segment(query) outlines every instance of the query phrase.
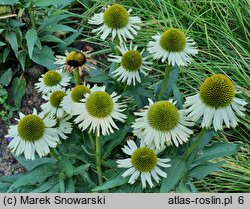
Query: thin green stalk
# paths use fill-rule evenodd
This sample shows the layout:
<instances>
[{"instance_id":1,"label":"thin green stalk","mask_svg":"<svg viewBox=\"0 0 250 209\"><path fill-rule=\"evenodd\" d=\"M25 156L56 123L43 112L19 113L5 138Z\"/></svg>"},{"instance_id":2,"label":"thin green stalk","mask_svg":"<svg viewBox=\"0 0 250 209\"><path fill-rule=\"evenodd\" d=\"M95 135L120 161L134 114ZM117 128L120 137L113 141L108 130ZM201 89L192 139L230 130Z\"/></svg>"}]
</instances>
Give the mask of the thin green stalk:
<instances>
[{"instance_id":1,"label":"thin green stalk","mask_svg":"<svg viewBox=\"0 0 250 209\"><path fill-rule=\"evenodd\" d=\"M202 137L203 136L207 129L205 128L203 128L198 135L196 139L193 143L187 150L182 157L182 160L186 160L193 151L197 146L199 143Z\"/></svg>"},{"instance_id":2,"label":"thin green stalk","mask_svg":"<svg viewBox=\"0 0 250 209\"><path fill-rule=\"evenodd\" d=\"M51 148L50 151L50 155L57 161L59 161L60 160L55 152L54 148Z\"/></svg>"},{"instance_id":3,"label":"thin green stalk","mask_svg":"<svg viewBox=\"0 0 250 209\"><path fill-rule=\"evenodd\" d=\"M100 139L97 134L96 132L96 154L95 152L96 156L96 166L98 177L99 184L102 184L103 182L102 176L101 165L101 152Z\"/></svg>"},{"instance_id":4,"label":"thin green stalk","mask_svg":"<svg viewBox=\"0 0 250 209\"><path fill-rule=\"evenodd\" d=\"M116 47L119 46L120 46L120 42L118 36L116 36L115 39L115 55L118 56L120 55L120 52L118 48ZM119 66L119 63L115 63L115 68L116 70Z\"/></svg>"},{"instance_id":5,"label":"thin green stalk","mask_svg":"<svg viewBox=\"0 0 250 209\"><path fill-rule=\"evenodd\" d=\"M80 77L78 68L75 68L74 71L74 79L75 85L80 85Z\"/></svg>"},{"instance_id":6,"label":"thin green stalk","mask_svg":"<svg viewBox=\"0 0 250 209\"><path fill-rule=\"evenodd\" d=\"M93 151L94 153L95 151L95 143L91 133L88 132L88 134L91 144Z\"/></svg>"},{"instance_id":7,"label":"thin green stalk","mask_svg":"<svg viewBox=\"0 0 250 209\"><path fill-rule=\"evenodd\" d=\"M31 22L32 28L36 29L36 23L34 13L34 9L31 7L29 7L28 10Z\"/></svg>"},{"instance_id":8,"label":"thin green stalk","mask_svg":"<svg viewBox=\"0 0 250 209\"><path fill-rule=\"evenodd\" d=\"M169 73L171 69L171 66L169 65L167 65L165 70L165 74L164 77L160 91L158 95L158 101L161 100L163 95L168 83Z\"/></svg>"}]
</instances>

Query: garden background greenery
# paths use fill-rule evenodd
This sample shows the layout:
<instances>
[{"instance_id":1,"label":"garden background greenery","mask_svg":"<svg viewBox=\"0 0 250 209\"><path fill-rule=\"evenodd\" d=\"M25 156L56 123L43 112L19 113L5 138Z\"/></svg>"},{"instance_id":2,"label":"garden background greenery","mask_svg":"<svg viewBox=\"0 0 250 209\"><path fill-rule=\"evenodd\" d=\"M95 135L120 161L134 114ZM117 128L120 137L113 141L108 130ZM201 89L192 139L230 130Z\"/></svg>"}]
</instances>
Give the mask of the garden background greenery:
<instances>
[{"instance_id":1,"label":"garden background greenery","mask_svg":"<svg viewBox=\"0 0 250 209\"><path fill-rule=\"evenodd\" d=\"M249 79L250 53L250 25L249 16L250 2L246 0L198 0L194 1L186 0L126 0L120 1L60 0L10 0L0 2L0 18L0 116L5 126L10 125L14 114L22 107L22 99L26 91L28 82L27 69L38 65L51 70L57 67L53 64L55 55L59 54L63 55L65 50L71 51L84 46L91 48L93 57L97 60L97 68L86 77L86 81L97 83L102 83L108 80L107 75L101 72L108 72L111 64L107 60L108 55L115 51L113 43L106 41L101 41L99 36L91 32L93 26L86 23L90 18L102 8L116 2L122 4L126 9L133 8L133 14L142 18L143 26L133 42L140 47L145 47L153 35L158 31L163 31L167 28L172 27L180 28L196 41L199 52L190 66L180 67L178 79L174 82L179 89L171 93L181 101L186 97L193 94L207 77L216 73L226 73L234 82L236 89L242 91L242 97L248 102L246 115L235 129L226 129L211 140L222 142L231 142L238 145L238 153L224 158L217 158L211 162L225 161L221 169L213 172L203 179L195 178L188 188L180 182L174 191L181 192L250 192L250 124L249 109L250 83ZM69 180L64 182L64 175L71 176L88 169L79 166L75 173L60 173L59 191L67 191L73 183ZM161 62L155 63L154 72L150 74L151 79L158 81L163 79L165 66ZM0 177L0 191L6 191L22 174L10 177ZM28 170L32 169L34 165L26 162L21 158L16 159ZM46 191L45 187L36 189L29 187L15 191ZM58 166L67 171L71 170L58 162ZM121 192L131 192L129 186ZM92 182L83 182L93 188ZM143 96L144 91L140 89L140 93L138 97ZM122 133L118 133L118 136L127 136ZM227 152L226 148L218 152ZM51 183L57 180L51 178ZM27 182L32 180L27 177ZM139 104L141 98L137 98ZM60 149L66 149L66 145ZM83 179L87 180L82 173ZM149 87L153 89L154 85Z\"/></svg>"}]
</instances>

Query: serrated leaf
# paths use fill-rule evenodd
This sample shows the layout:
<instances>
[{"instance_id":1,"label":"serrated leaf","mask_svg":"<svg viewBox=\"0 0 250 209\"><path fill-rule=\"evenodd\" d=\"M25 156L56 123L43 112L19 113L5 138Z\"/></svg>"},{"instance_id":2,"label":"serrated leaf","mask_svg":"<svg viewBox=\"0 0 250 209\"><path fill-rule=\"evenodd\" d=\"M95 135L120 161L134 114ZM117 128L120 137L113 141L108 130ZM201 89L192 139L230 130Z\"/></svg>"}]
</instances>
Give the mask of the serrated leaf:
<instances>
[{"instance_id":1,"label":"serrated leaf","mask_svg":"<svg viewBox=\"0 0 250 209\"><path fill-rule=\"evenodd\" d=\"M6 86L8 86L12 79L12 70L10 67L9 69L1 71L0 74L0 84Z\"/></svg>"},{"instance_id":2,"label":"serrated leaf","mask_svg":"<svg viewBox=\"0 0 250 209\"><path fill-rule=\"evenodd\" d=\"M28 48L29 57L32 58L32 56L35 44L38 37L37 35L37 31L36 30L32 28L33 29L30 29L27 31L25 36Z\"/></svg>"},{"instance_id":3,"label":"serrated leaf","mask_svg":"<svg viewBox=\"0 0 250 209\"><path fill-rule=\"evenodd\" d=\"M54 167L51 166L51 164L45 164L41 165L32 170L28 173L15 181L11 186L8 191L9 192L13 191L13 190L23 186L32 185L36 184L38 182L42 182L48 178L48 177L53 175L54 173Z\"/></svg>"},{"instance_id":4,"label":"serrated leaf","mask_svg":"<svg viewBox=\"0 0 250 209\"><path fill-rule=\"evenodd\" d=\"M187 167L187 163L184 161L183 161L177 157L173 159L172 159L170 163L172 166L173 167L166 168L165 171L167 174L167 178L163 178L161 184L160 192L163 193L170 192L180 180L185 174L188 168Z\"/></svg>"},{"instance_id":5,"label":"serrated leaf","mask_svg":"<svg viewBox=\"0 0 250 209\"><path fill-rule=\"evenodd\" d=\"M117 175L110 179L105 182L99 186L98 186L91 190L91 191L96 192L109 189L128 183L129 178L128 177L124 178L121 176L123 172L118 173Z\"/></svg>"},{"instance_id":6,"label":"serrated leaf","mask_svg":"<svg viewBox=\"0 0 250 209\"><path fill-rule=\"evenodd\" d=\"M214 158L229 156L235 154L237 151L238 146L235 144L219 142L215 142L210 146L205 147L201 152L194 162L192 166L196 165L201 164L209 160L216 159Z\"/></svg>"},{"instance_id":7,"label":"serrated leaf","mask_svg":"<svg viewBox=\"0 0 250 209\"><path fill-rule=\"evenodd\" d=\"M45 46L40 50L39 48L35 48L33 53L32 60L33 61L38 64L43 66L49 69L55 69L56 67L56 65L54 63L55 59L53 55L54 53L49 47Z\"/></svg>"},{"instance_id":8,"label":"serrated leaf","mask_svg":"<svg viewBox=\"0 0 250 209\"><path fill-rule=\"evenodd\" d=\"M224 164L223 160L222 162L213 163L209 162L201 165L196 166L189 172L189 176L194 178L201 179L205 178L205 177L213 172L217 171L221 171L221 168L220 168L222 164Z\"/></svg>"},{"instance_id":9,"label":"serrated leaf","mask_svg":"<svg viewBox=\"0 0 250 209\"><path fill-rule=\"evenodd\" d=\"M13 96L16 107L20 108L21 106L22 99L25 93L26 87L26 82L25 78L16 78L18 77L14 78L13 82L12 83L12 88Z\"/></svg>"}]
</instances>

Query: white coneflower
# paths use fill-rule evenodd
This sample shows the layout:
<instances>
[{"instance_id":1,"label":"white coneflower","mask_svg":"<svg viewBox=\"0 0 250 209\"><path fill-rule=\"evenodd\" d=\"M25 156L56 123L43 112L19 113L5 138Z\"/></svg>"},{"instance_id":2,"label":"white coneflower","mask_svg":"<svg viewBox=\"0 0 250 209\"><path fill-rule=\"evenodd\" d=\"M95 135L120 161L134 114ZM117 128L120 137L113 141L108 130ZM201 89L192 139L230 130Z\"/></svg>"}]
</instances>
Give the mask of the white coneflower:
<instances>
[{"instance_id":1,"label":"white coneflower","mask_svg":"<svg viewBox=\"0 0 250 209\"><path fill-rule=\"evenodd\" d=\"M103 12L94 15L88 22L89 24L98 25L102 25L96 29L91 30L98 33L96 34L98 34L102 33L101 38L103 41L107 38L110 33L113 41L116 36L118 36L118 37L121 43L122 42L128 38L131 39L135 38L133 36L137 34L137 30L139 30L140 29L141 21L139 17L135 16L136 17L131 17L130 14L132 10L133 9L126 10L122 5L118 4L113 4L115 5L110 6Z\"/></svg>"},{"instance_id":2,"label":"white coneflower","mask_svg":"<svg viewBox=\"0 0 250 209\"><path fill-rule=\"evenodd\" d=\"M154 146L158 149L160 149L166 145L171 145L174 143L177 147L184 142L187 142L189 137L193 132L193 131L186 127L195 125L193 124L195 123L188 121L185 115L185 110L178 110L174 105L173 101L159 101L154 103L150 98L149 100L149 106L145 106L145 109L141 112L135 112L135 116L136 115L141 117L137 118L132 126L133 128L133 133L140 138L146 145L150 146Z\"/></svg>"},{"instance_id":3,"label":"white coneflower","mask_svg":"<svg viewBox=\"0 0 250 209\"><path fill-rule=\"evenodd\" d=\"M56 55L56 60L55 64L58 64L63 65L64 70L73 73L74 70L77 69L79 70L79 74L82 75L82 72L85 68L87 71L92 70L90 69L94 67L91 64L91 63L95 65L96 65L96 61L92 58L90 54L87 54L90 52L74 51L70 52L70 53L67 51L65 51L65 56Z\"/></svg>"},{"instance_id":4,"label":"white coneflower","mask_svg":"<svg viewBox=\"0 0 250 209\"><path fill-rule=\"evenodd\" d=\"M44 117L42 113L38 115L36 110L34 109L32 114L26 115L19 113L20 118L17 125L10 126L7 137L13 138L8 146L14 154L18 156L23 153L26 159L35 159L35 152L37 152L40 157L45 156L50 152L50 147L55 148L60 141L57 133L57 129L52 127L54 127L57 121L48 116Z\"/></svg>"},{"instance_id":5,"label":"white coneflower","mask_svg":"<svg viewBox=\"0 0 250 209\"><path fill-rule=\"evenodd\" d=\"M38 92L42 92L43 94L47 94L53 91L58 90L69 85L70 79L70 75L62 70L49 70L49 71L45 73L42 77L38 79L40 81L34 85L38 91Z\"/></svg>"},{"instance_id":6,"label":"white coneflower","mask_svg":"<svg viewBox=\"0 0 250 209\"><path fill-rule=\"evenodd\" d=\"M127 48L126 44L122 43L120 46L116 46L119 50L121 52L122 56L110 55L110 57L109 61L121 64L121 66L117 69L112 72L112 74L116 77L118 77L117 80L130 85L133 83L134 86L136 83L136 81L140 83L141 83L140 72L144 74L144 76L148 74L144 71L146 70L150 70L152 69L146 65L152 65L152 62L145 61L150 57L142 57L144 50L141 52L138 51L136 46L133 47L131 41L129 49Z\"/></svg>"},{"instance_id":7,"label":"white coneflower","mask_svg":"<svg viewBox=\"0 0 250 209\"><path fill-rule=\"evenodd\" d=\"M57 123L55 127L57 128L57 134L63 139L67 139L68 137L67 135L71 133L72 131L72 123L67 121L72 118L71 117L69 114L68 116L58 119L57 118Z\"/></svg>"},{"instance_id":8,"label":"white coneflower","mask_svg":"<svg viewBox=\"0 0 250 209\"><path fill-rule=\"evenodd\" d=\"M186 98L185 106L189 108L187 108L188 117L194 121L196 121L203 116L201 126L208 128L212 123L215 130L223 130L223 121L227 128L236 127L238 123L237 122L238 120L235 113L242 117L245 115L242 111L246 111L244 107L247 103L245 100L235 97L235 89L233 84L231 80L226 76L222 74L216 74L206 79L202 84L200 88L200 92L198 94Z\"/></svg>"},{"instance_id":9,"label":"white coneflower","mask_svg":"<svg viewBox=\"0 0 250 209\"><path fill-rule=\"evenodd\" d=\"M89 132L93 131L95 134L96 132L99 137L101 132L102 135L106 135L114 132L113 128L118 129L117 125L114 123L114 119L124 122L126 117L126 115L122 113L125 109L125 105L118 102L119 96L114 92L110 95L105 92L105 87L100 88L96 87L91 89L91 93L84 94L84 99L82 99L80 103L75 103L73 107L73 115L78 115L74 121L74 122L79 123L78 127L85 131L89 127Z\"/></svg>"},{"instance_id":10,"label":"white coneflower","mask_svg":"<svg viewBox=\"0 0 250 209\"><path fill-rule=\"evenodd\" d=\"M60 105L66 113L71 114L72 114L72 110L74 105L74 103L80 102L80 100L84 98L84 94L89 93L91 92L90 87L89 85L77 85L64 97Z\"/></svg>"},{"instance_id":11,"label":"white coneflower","mask_svg":"<svg viewBox=\"0 0 250 209\"><path fill-rule=\"evenodd\" d=\"M161 159L157 157L157 153L154 149L147 147L142 147L138 148L134 142L135 141L129 140L127 142L128 146L124 146L123 151L123 152L128 155L132 157L130 158L129 158L121 160L117 160L118 166L118 167L123 168L128 168L128 170L121 175L124 177L131 176L128 183L133 184L134 184L137 179L139 176L141 177L142 187L146 189L146 181L152 189L153 186L154 188L154 185L152 181L152 177L158 184L161 179L160 177L162 177L166 178L167 174L158 167L162 167L164 168L168 167L171 167L171 165L166 163L171 161L169 160L171 159L167 158Z\"/></svg>"},{"instance_id":12,"label":"white coneflower","mask_svg":"<svg viewBox=\"0 0 250 209\"><path fill-rule=\"evenodd\" d=\"M175 66L175 64L179 66L185 66L192 61L190 55L195 55L199 52L195 46L195 42L184 34L180 29L174 28L172 28L167 30L161 35L159 34L151 37L155 40L148 43L148 49L149 53L151 53L154 59L161 59L162 62L165 62L165 60L168 60L168 64Z\"/></svg>"},{"instance_id":13,"label":"white coneflower","mask_svg":"<svg viewBox=\"0 0 250 209\"><path fill-rule=\"evenodd\" d=\"M64 97L67 96L68 92L66 93L64 89L59 90L55 91L54 91L48 95L44 95L43 98L48 101L40 106L46 115L46 113L52 116L56 116L57 118L61 118L63 117L65 112L63 108L61 107L61 103Z\"/></svg>"}]
</instances>

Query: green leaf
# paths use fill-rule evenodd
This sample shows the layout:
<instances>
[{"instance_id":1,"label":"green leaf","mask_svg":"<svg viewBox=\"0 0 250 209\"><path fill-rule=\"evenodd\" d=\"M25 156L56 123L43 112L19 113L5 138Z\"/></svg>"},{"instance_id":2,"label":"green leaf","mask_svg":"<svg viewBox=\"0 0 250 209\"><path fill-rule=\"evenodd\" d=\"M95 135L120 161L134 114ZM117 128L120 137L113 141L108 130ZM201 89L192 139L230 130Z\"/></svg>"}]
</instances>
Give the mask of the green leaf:
<instances>
[{"instance_id":1,"label":"green leaf","mask_svg":"<svg viewBox=\"0 0 250 209\"><path fill-rule=\"evenodd\" d=\"M2 88L0 90L0 97L7 95L8 95L8 93L6 89Z\"/></svg>"},{"instance_id":2,"label":"green leaf","mask_svg":"<svg viewBox=\"0 0 250 209\"><path fill-rule=\"evenodd\" d=\"M22 50L18 52L17 57L21 65L23 71L25 71L25 67L26 55L26 51L24 50Z\"/></svg>"},{"instance_id":3,"label":"green leaf","mask_svg":"<svg viewBox=\"0 0 250 209\"><path fill-rule=\"evenodd\" d=\"M102 75L98 75L90 78L86 78L85 80L90 82L97 83L102 83L110 79L110 77L108 75L104 74Z\"/></svg>"},{"instance_id":4,"label":"green leaf","mask_svg":"<svg viewBox=\"0 0 250 209\"><path fill-rule=\"evenodd\" d=\"M198 152L204 148L215 135L217 133L213 130L211 131L206 131L199 142L197 147L193 150L192 154L189 156L188 160L189 164L192 163L192 162L195 158Z\"/></svg>"},{"instance_id":5,"label":"green leaf","mask_svg":"<svg viewBox=\"0 0 250 209\"><path fill-rule=\"evenodd\" d=\"M64 192L69 193L75 193L75 189L74 180L71 178L69 178L69 179L66 186L66 191Z\"/></svg>"},{"instance_id":6,"label":"green leaf","mask_svg":"<svg viewBox=\"0 0 250 209\"><path fill-rule=\"evenodd\" d=\"M76 168L74 168L73 175L78 175L85 171L89 168L90 164L85 164L83 165L82 165Z\"/></svg>"},{"instance_id":7,"label":"green leaf","mask_svg":"<svg viewBox=\"0 0 250 209\"><path fill-rule=\"evenodd\" d=\"M105 146L103 146L104 152L102 159L104 160L109 157L112 152L112 151L116 146L121 145L125 138L125 137L127 134L131 129L130 127L126 126L125 127L106 137L105 138L104 140L109 140L109 143L105 143Z\"/></svg>"},{"instance_id":8,"label":"green leaf","mask_svg":"<svg viewBox=\"0 0 250 209\"><path fill-rule=\"evenodd\" d=\"M11 186L8 191L9 192L13 191L13 190L23 186L31 185L35 185L37 182L41 182L45 181L48 177L53 175L55 171L54 169L55 168L50 165L52 164L44 164L42 165L41 165L32 170L28 173L15 181Z\"/></svg>"},{"instance_id":9,"label":"green leaf","mask_svg":"<svg viewBox=\"0 0 250 209\"><path fill-rule=\"evenodd\" d=\"M51 35L45 35L41 37L40 40L40 41L49 42L53 42L57 43L66 44L64 41L59 38L55 37L57 36Z\"/></svg>"},{"instance_id":10,"label":"green leaf","mask_svg":"<svg viewBox=\"0 0 250 209\"><path fill-rule=\"evenodd\" d=\"M177 188L176 187L176 192L181 193L186 193L190 192L189 185L182 179L179 184Z\"/></svg>"},{"instance_id":11,"label":"green leaf","mask_svg":"<svg viewBox=\"0 0 250 209\"><path fill-rule=\"evenodd\" d=\"M161 193L165 193L171 191L174 187L180 180L185 174L187 170L187 165L185 161L183 161L177 157L173 159L172 159L170 163L172 166L173 167L166 168L165 171L167 174L167 178L163 178L161 185L160 191Z\"/></svg>"},{"instance_id":12,"label":"green leaf","mask_svg":"<svg viewBox=\"0 0 250 209\"><path fill-rule=\"evenodd\" d=\"M25 37L27 42L29 57L32 58L32 56L35 44L38 37L37 36L37 31L34 29L30 29L26 32L26 36Z\"/></svg>"},{"instance_id":13,"label":"green leaf","mask_svg":"<svg viewBox=\"0 0 250 209\"><path fill-rule=\"evenodd\" d=\"M16 174L18 175L4 176L0 176L0 182L13 183L17 180L23 176L25 175L23 174Z\"/></svg>"},{"instance_id":14,"label":"green leaf","mask_svg":"<svg viewBox=\"0 0 250 209\"><path fill-rule=\"evenodd\" d=\"M174 97L177 102L177 107L180 109L182 109L182 107L184 100L182 94L179 89L174 82L172 86L172 92L173 90Z\"/></svg>"},{"instance_id":15,"label":"green leaf","mask_svg":"<svg viewBox=\"0 0 250 209\"><path fill-rule=\"evenodd\" d=\"M47 26L47 31L52 32L76 32L76 30L66 25L60 24L56 24L52 25L51 24L48 28Z\"/></svg>"},{"instance_id":16,"label":"green leaf","mask_svg":"<svg viewBox=\"0 0 250 209\"><path fill-rule=\"evenodd\" d=\"M45 158L47 157L41 158L37 158L34 160L28 160L21 156L15 156L15 158L25 169L29 171L40 165L45 164L55 164L56 161L54 159L50 158Z\"/></svg>"},{"instance_id":17,"label":"green leaf","mask_svg":"<svg viewBox=\"0 0 250 209\"><path fill-rule=\"evenodd\" d=\"M5 62L7 58L10 53L10 51L11 51L9 47L6 47L3 52L3 62Z\"/></svg>"},{"instance_id":18,"label":"green leaf","mask_svg":"<svg viewBox=\"0 0 250 209\"><path fill-rule=\"evenodd\" d=\"M196 165L201 164L207 161L215 158L229 156L235 154L237 151L238 146L235 144L220 142L216 142L209 146L205 147L201 152L194 162L193 165Z\"/></svg>"},{"instance_id":19,"label":"green leaf","mask_svg":"<svg viewBox=\"0 0 250 209\"><path fill-rule=\"evenodd\" d=\"M52 5L55 6L59 6L59 5L64 7L74 1L75 0L63 0L65 1L59 0L36 0L35 5L39 7L47 7Z\"/></svg>"},{"instance_id":20,"label":"green leaf","mask_svg":"<svg viewBox=\"0 0 250 209\"><path fill-rule=\"evenodd\" d=\"M66 19L72 16L71 14L61 14L63 15L58 15L50 17L49 19L45 19L42 23L38 29L38 31L46 31L46 27L47 27L52 24L55 24L64 19Z\"/></svg>"},{"instance_id":21,"label":"green leaf","mask_svg":"<svg viewBox=\"0 0 250 209\"><path fill-rule=\"evenodd\" d=\"M63 40L63 42L66 44L62 45L65 47L73 43L76 39L77 38L80 36L83 29L83 27L79 29L74 33Z\"/></svg>"},{"instance_id":22,"label":"green leaf","mask_svg":"<svg viewBox=\"0 0 250 209\"><path fill-rule=\"evenodd\" d=\"M18 50L18 46L17 37L15 32L11 31L12 32L8 32L6 35L6 39L7 37L8 42L10 45L15 54L17 55Z\"/></svg>"},{"instance_id":23,"label":"green leaf","mask_svg":"<svg viewBox=\"0 0 250 209\"><path fill-rule=\"evenodd\" d=\"M66 172L66 174L69 178L70 177L73 175L73 167L69 159L70 158L64 155L62 155L61 160L56 163L61 170L62 171Z\"/></svg>"},{"instance_id":24,"label":"green leaf","mask_svg":"<svg viewBox=\"0 0 250 209\"><path fill-rule=\"evenodd\" d=\"M56 67L56 65L54 63L55 59L53 55L54 54L52 50L49 47L45 46L44 46L41 51L39 48L35 48L32 58L32 61L49 69L55 69Z\"/></svg>"},{"instance_id":25,"label":"green leaf","mask_svg":"<svg viewBox=\"0 0 250 209\"><path fill-rule=\"evenodd\" d=\"M30 192L32 193L42 193L47 191L53 188L58 182L58 177L53 176L49 178L47 179L49 180L47 180L38 187L35 189Z\"/></svg>"},{"instance_id":26,"label":"green leaf","mask_svg":"<svg viewBox=\"0 0 250 209\"><path fill-rule=\"evenodd\" d=\"M22 99L25 94L26 86L26 82L25 78L16 78L18 77L14 78L13 82L12 83L12 88L13 96L16 107L20 108L21 106Z\"/></svg>"},{"instance_id":27,"label":"green leaf","mask_svg":"<svg viewBox=\"0 0 250 209\"><path fill-rule=\"evenodd\" d=\"M0 41L0 47L6 45L6 43Z\"/></svg>"},{"instance_id":28,"label":"green leaf","mask_svg":"<svg viewBox=\"0 0 250 209\"><path fill-rule=\"evenodd\" d=\"M217 171L221 171L221 170L220 166L225 163L222 160L221 162L213 163L209 162L201 165L199 165L195 167L189 172L189 176L194 178L201 179L205 178L208 175L213 172Z\"/></svg>"},{"instance_id":29,"label":"green leaf","mask_svg":"<svg viewBox=\"0 0 250 209\"><path fill-rule=\"evenodd\" d=\"M95 192L109 189L128 183L129 177L124 178L121 176L123 172L118 173L117 175L110 179L105 182L99 186L98 186L91 190L91 191Z\"/></svg>"},{"instance_id":30,"label":"green leaf","mask_svg":"<svg viewBox=\"0 0 250 209\"><path fill-rule=\"evenodd\" d=\"M0 74L0 84L5 85L3 86L8 86L12 79L12 70L10 67L9 69L1 71Z\"/></svg>"},{"instance_id":31,"label":"green leaf","mask_svg":"<svg viewBox=\"0 0 250 209\"><path fill-rule=\"evenodd\" d=\"M0 5L13 5L18 3L20 1L18 0L0 0Z\"/></svg>"}]
</instances>

